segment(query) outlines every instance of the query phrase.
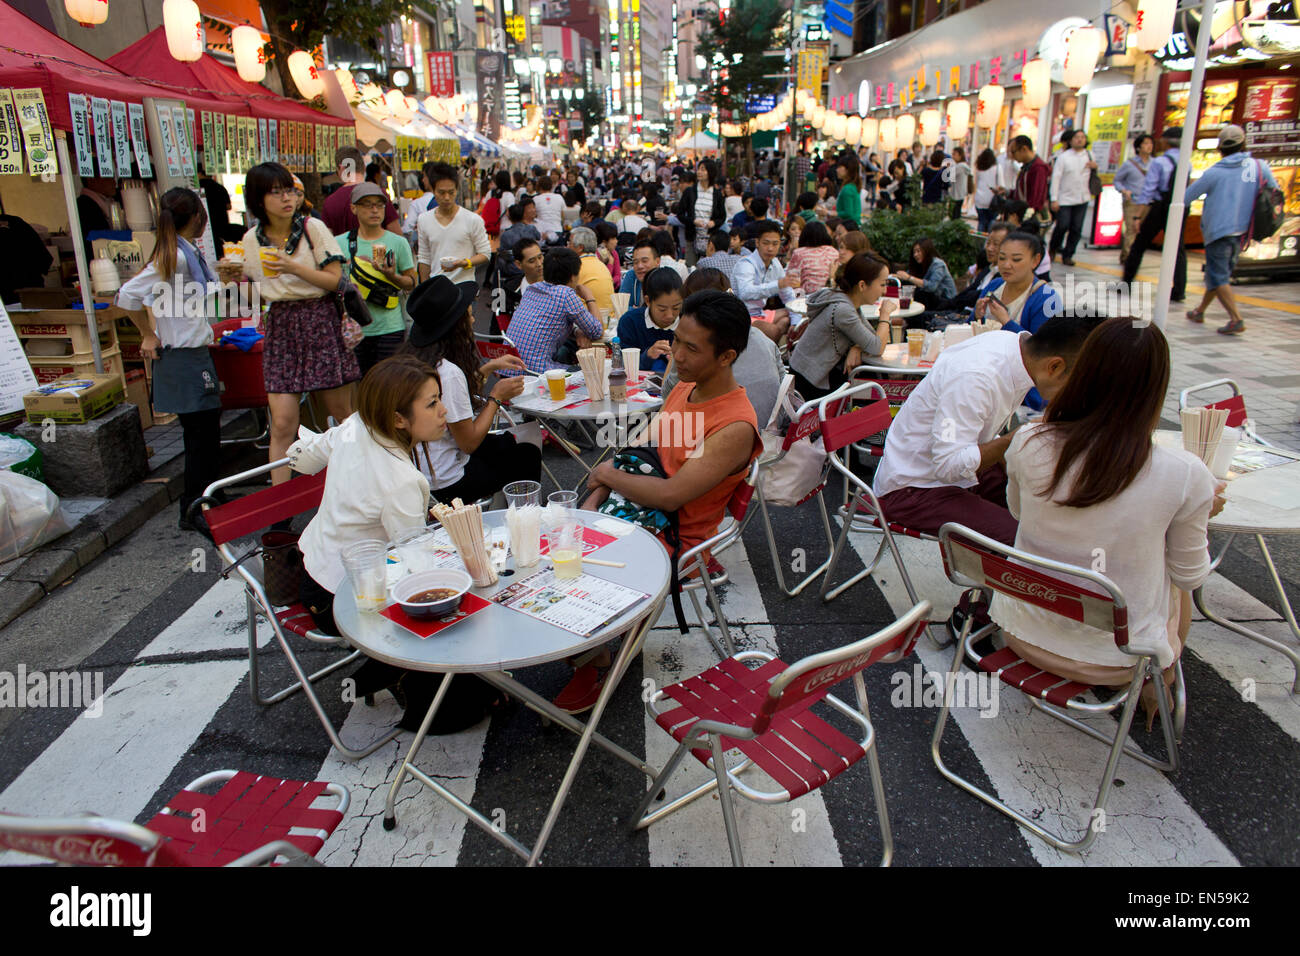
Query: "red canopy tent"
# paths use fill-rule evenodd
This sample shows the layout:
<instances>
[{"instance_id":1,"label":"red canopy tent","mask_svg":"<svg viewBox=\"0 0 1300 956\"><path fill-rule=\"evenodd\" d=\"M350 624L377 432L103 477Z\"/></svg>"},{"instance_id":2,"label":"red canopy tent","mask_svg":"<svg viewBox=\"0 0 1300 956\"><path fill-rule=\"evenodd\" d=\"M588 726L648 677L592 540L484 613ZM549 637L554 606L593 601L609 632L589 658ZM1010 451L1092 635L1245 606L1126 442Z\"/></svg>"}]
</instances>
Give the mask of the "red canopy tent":
<instances>
[{"instance_id":1,"label":"red canopy tent","mask_svg":"<svg viewBox=\"0 0 1300 956\"><path fill-rule=\"evenodd\" d=\"M159 27L109 59L107 63L126 73L147 81L156 81L181 91L188 98L188 90L195 90L201 95L213 97L230 105L219 107L223 112L250 112L255 117L325 125L352 126L353 122L314 109L302 103L279 96L260 85L243 81L235 70L224 65L206 52L199 60L185 62L174 59L168 51L164 28Z\"/></svg>"},{"instance_id":2,"label":"red canopy tent","mask_svg":"<svg viewBox=\"0 0 1300 956\"><path fill-rule=\"evenodd\" d=\"M68 93L85 94L140 104L145 97L176 97L176 90L134 79L57 36L5 3L0 3L0 87L21 88L35 87L42 89L51 125L57 129L72 130ZM219 110L247 115L252 113L245 102L236 107L200 93L181 93L189 108L200 110Z\"/></svg>"}]
</instances>

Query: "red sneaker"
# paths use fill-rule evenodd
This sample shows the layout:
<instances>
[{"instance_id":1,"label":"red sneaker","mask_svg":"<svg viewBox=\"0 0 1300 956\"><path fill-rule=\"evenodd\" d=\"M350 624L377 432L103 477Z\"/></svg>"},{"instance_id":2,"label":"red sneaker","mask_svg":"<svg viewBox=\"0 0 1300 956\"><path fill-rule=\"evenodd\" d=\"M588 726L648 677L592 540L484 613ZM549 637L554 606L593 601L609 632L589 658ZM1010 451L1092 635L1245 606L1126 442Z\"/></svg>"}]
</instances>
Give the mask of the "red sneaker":
<instances>
[{"instance_id":1,"label":"red sneaker","mask_svg":"<svg viewBox=\"0 0 1300 956\"><path fill-rule=\"evenodd\" d=\"M605 677L595 665L587 664L576 669L570 681L556 697L553 702L560 710L570 714L581 714L591 709L597 701L603 687Z\"/></svg>"}]
</instances>

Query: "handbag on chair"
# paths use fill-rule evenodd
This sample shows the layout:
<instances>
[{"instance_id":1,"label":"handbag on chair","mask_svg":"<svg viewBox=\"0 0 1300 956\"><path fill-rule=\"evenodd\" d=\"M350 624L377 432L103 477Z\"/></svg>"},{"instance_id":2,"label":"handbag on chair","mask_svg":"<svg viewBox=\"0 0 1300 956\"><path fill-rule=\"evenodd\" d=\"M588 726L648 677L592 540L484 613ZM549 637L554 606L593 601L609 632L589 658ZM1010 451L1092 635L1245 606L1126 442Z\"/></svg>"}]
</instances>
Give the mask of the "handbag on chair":
<instances>
[{"instance_id":1,"label":"handbag on chair","mask_svg":"<svg viewBox=\"0 0 1300 956\"><path fill-rule=\"evenodd\" d=\"M826 453L820 437L807 436L794 442L780 459L763 468L760 488L764 499L768 504L783 507L794 507L814 493L822 482L825 469ZM781 454L787 429L797 421L798 410L803 404L802 396L792 388L794 380L793 374L787 374L781 384L771 416L761 436L764 446L764 458L775 458Z\"/></svg>"}]
</instances>

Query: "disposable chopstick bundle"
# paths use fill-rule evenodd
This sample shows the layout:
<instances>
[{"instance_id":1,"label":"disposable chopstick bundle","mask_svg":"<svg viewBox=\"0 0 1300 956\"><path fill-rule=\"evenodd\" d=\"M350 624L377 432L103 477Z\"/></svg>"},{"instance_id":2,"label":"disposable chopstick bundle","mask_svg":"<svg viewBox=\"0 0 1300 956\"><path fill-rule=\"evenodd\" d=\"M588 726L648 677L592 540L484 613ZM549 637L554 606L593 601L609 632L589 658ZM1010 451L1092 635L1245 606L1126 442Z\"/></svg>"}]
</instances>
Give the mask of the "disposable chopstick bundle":
<instances>
[{"instance_id":1,"label":"disposable chopstick bundle","mask_svg":"<svg viewBox=\"0 0 1300 956\"><path fill-rule=\"evenodd\" d=\"M460 498L455 498L451 505L438 504L433 506L432 513L447 531L451 540L476 586L482 587L497 583L497 576L485 548L481 509L478 504L464 505Z\"/></svg>"},{"instance_id":2,"label":"disposable chopstick bundle","mask_svg":"<svg viewBox=\"0 0 1300 956\"><path fill-rule=\"evenodd\" d=\"M605 354L603 349L590 348L579 351L578 356L589 397L594 401L601 401L604 396L604 366Z\"/></svg>"},{"instance_id":3,"label":"disposable chopstick bundle","mask_svg":"<svg viewBox=\"0 0 1300 956\"><path fill-rule=\"evenodd\" d=\"M1207 465L1211 464L1216 456L1228 415L1227 410L1210 408L1182 409L1180 415L1184 448L1200 457Z\"/></svg>"}]
</instances>

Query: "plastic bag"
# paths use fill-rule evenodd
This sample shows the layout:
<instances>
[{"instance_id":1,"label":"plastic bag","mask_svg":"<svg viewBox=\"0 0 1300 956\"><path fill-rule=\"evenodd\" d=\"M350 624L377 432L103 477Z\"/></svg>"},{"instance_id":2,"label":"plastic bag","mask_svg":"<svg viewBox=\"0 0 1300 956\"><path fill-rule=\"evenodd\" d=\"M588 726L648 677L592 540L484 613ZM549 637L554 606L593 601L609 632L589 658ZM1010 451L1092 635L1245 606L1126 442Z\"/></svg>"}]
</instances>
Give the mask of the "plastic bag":
<instances>
[{"instance_id":1,"label":"plastic bag","mask_svg":"<svg viewBox=\"0 0 1300 956\"><path fill-rule=\"evenodd\" d=\"M69 531L72 526L60 505L59 497L42 483L10 471L0 471L0 561L11 560Z\"/></svg>"},{"instance_id":2,"label":"plastic bag","mask_svg":"<svg viewBox=\"0 0 1300 956\"><path fill-rule=\"evenodd\" d=\"M39 481L42 477L42 457L38 448L26 440L11 434L0 433L0 469L13 471Z\"/></svg>"}]
</instances>

